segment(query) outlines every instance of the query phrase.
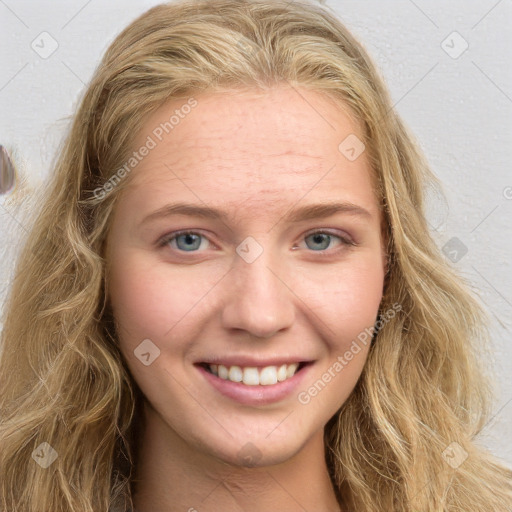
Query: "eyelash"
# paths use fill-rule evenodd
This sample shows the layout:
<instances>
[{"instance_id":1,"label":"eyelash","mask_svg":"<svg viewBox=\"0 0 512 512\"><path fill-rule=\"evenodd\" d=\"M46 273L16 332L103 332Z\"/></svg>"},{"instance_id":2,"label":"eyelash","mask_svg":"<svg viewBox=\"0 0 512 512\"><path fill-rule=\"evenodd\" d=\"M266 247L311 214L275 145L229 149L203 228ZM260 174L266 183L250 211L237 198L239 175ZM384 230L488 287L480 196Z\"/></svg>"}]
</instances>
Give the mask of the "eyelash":
<instances>
[{"instance_id":1,"label":"eyelash","mask_svg":"<svg viewBox=\"0 0 512 512\"><path fill-rule=\"evenodd\" d=\"M317 251L309 250L312 252L324 256L328 256L341 250L348 247L356 246L357 244L348 238L338 234L329 230L315 230L304 234L304 239L312 235L319 234L323 234L338 238L341 242L340 247L332 251L328 249ZM162 248L167 247L170 242L180 236L188 234L198 235L209 240L211 242L205 235L200 232L191 230L180 230L168 234L163 237L157 242L158 246ZM189 251L183 251L178 249L170 248L174 251L176 251L181 254L185 254ZM192 253L199 251L190 251Z\"/></svg>"}]
</instances>

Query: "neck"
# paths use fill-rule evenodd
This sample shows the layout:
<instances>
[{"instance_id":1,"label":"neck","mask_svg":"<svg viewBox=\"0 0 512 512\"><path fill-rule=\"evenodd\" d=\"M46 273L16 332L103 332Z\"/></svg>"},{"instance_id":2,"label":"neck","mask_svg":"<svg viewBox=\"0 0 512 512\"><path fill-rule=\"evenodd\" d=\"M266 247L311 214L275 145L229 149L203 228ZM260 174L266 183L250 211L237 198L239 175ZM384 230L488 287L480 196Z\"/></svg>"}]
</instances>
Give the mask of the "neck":
<instances>
[{"instance_id":1,"label":"neck","mask_svg":"<svg viewBox=\"0 0 512 512\"><path fill-rule=\"evenodd\" d=\"M179 511L198 512L205 509L211 512L240 512L250 510L254 512L267 512L274 509L283 512L295 512L299 510L314 510L318 512L341 512L325 461L323 431L319 431L293 458L282 463L263 467L239 467L228 464L187 443L173 431L144 400L145 427L139 442L134 497L134 512L170 512Z\"/></svg>"}]
</instances>

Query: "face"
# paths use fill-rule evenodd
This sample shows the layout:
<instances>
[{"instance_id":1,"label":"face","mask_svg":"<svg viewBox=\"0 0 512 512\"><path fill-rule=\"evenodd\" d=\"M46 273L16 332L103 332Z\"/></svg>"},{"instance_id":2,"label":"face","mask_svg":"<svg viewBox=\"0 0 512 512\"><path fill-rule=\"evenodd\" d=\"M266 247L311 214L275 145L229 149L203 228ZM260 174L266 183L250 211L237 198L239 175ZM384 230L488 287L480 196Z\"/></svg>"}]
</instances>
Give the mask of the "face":
<instances>
[{"instance_id":1,"label":"face","mask_svg":"<svg viewBox=\"0 0 512 512\"><path fill-rule=\"evenodd\" d=\"M122 193L114 213L107 245L109 296L118 328L122 354L147 401L146 422L159 421L172 437L213 458L242 466L249 456L254 466L288 461L323 431L324 426L351 394L364 365L370 344L359 344L359 352L351 348L359 335L374 325L382 296L385 264L379 207L366 154L355 137L362 139L361 127L340 107L318 93L282 86L263 93L243 91L198 95L186 105L187 100L173 100L154 113L143 126L132 149L150 148L131 172L129 185Z\"/></svg>"}]
</instances>

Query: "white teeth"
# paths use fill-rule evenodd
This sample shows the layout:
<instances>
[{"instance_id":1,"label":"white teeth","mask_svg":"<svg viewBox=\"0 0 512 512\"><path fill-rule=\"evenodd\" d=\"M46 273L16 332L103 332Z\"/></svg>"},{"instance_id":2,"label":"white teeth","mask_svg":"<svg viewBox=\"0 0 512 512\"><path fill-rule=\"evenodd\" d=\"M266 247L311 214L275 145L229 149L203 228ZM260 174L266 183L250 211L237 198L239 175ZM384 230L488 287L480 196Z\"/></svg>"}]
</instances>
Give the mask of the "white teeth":
<instances>
[{"instance_id":1,"label":"white teeth","mask_svg":"<svg viewBox=\"0 0 512 512\"><path fill-rule=\"evenodd\" d=\"M290 365L288 365L286 372L287 378L288 378L292 377L295 373L299 365L298 363L294 363Z\"/></svg>"},{"instance_id":2,"label":"white teeth","mask_svg":"<svg viewBox=\"0 0 512 512\"><path fill-rule=\"evenodd\" d=\"M229 368L229 372L228 376L229 380L233 381L234 382L241 382L243 379L243 374L242 369L238 366L232 366Z\"/></svg>"},{"instance_id":3,"label":"white teeth","mask_svg":"<svg viewBox=\"0 0 512 512\"><path fill-rule=\"evenodd\" d=\"M227 381L229 373L228 368L222 365L218 365L218 376L223 379ZM211 365L210 368L211 370Z\"/></svg>"},{"instance_id":4,"label":"white teeth","mask_svg":"<svg viewBox=\"0 0 512 512\"><path fill-rule=\"evenodd\" d=\"M260 385L269 385L276 384L277 382L277 368L274 366L271 366L263 368L260 374Z\"/></svg>"},{"instance_id":5,"label":"white teeth","mask_svg":"<svg viewBox=\"0 0 512 512\"><path fill-rule=\"evenodd\" d=\"M260 384L260 379L258 371L258 369L254 367L248 367L243 370L243 383L247 385L255 386Z\"/></svg>"},{"instance_id":6,"label":"white teeth","mask_svg":"<svg viewBox=\"0 0 512 512\"><path fill-rule=\"evenodd\" d=\"M260 370L255 367L247 367L243 368L236 365L229 367L220 364L218 365L212 364L208 367L212 373L222 379L237 382L244 382L242 383L249 386L266 385L272 385L286 380L294 375L298 369L299 363L293 363L289 365L284 364L280 366L269 366L265 367Z\"/></svg>"},{"instance_id":7,"label":"white teeth","mask_svg":"<svg viewBox=\"0 0 512 512\"><path fill-rule=\"evenodd\" d=\"M277 378L279 382L286 380L287 376L287 366L288 365L284 364L280 366L277 372Z\"/></svg>"}]
</instances>

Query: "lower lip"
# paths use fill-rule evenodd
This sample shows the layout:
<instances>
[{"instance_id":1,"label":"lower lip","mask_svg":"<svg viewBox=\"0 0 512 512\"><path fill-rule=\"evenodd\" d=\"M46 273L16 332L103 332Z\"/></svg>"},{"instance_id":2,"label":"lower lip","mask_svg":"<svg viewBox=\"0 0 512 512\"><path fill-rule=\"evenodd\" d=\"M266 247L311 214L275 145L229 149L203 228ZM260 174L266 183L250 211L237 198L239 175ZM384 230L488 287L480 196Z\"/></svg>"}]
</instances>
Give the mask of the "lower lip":
<instances>
[{"instance_id":1,"label":"lower lip","mask_svg":"<svg viewBox=\"0 0 512 512\"><path fill-rule=\"evenodd\" d=\"M244 405L264 405L274 403L284 399L296 390L300 383L311 368L312 363L308 363L292 377L284 381L271 385L262 386L264 385L251 386L238 382L223 379L211 373L202 366L196 366L210 384L215 389L225 396Z\"/></svg>"}]
</instances>

